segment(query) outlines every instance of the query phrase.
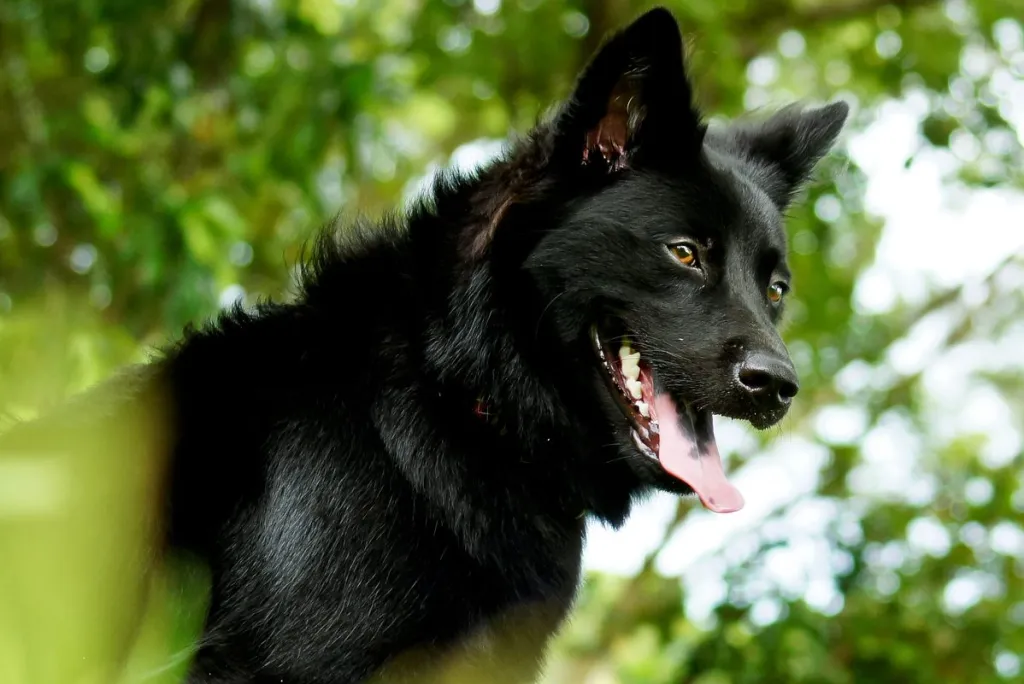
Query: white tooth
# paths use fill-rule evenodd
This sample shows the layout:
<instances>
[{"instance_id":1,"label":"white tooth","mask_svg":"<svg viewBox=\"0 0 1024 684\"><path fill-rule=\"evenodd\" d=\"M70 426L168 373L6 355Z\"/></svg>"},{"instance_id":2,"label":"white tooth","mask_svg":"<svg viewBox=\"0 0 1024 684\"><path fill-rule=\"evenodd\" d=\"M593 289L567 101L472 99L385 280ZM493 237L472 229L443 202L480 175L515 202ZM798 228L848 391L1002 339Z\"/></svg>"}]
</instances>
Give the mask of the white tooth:
<instances>
[{"instance_id":1,"label":"white tooth","mask_svg":"<svg viewBox=\"0 0 1024 684\"><path fill-rule=\"evenodd\" d=\"M643 401L639 401L636 405L640 414L645 418L650 418L650 412L649 407L647 403Z\"/></svg>"},{"instance_id":2,"label":"white tooth","mask_svg":"<svg viewBox=\"0 0 1024 684\"><path fill-rule=\"evenodd\" d=\"M642 399L642 384L638 380L628 379L625 384L627 390L634 399Z\"/></svg>"},{"instance_id":3,"label":"white tooth","mask_svg":"<svg viewBox=\"0 0 1024 684\"><path fill-rule=\"evenodd\" d=\"M626 346L622 346L619 351L622 373L626 378L636 380L639 376L639 367L640 353L632 350Z\"/></svg>"},{"instance_id":4,"label":"white tooth","mask_svg":"<svg viewBox=\"0 0 1024 684\"><path fill-rule=\"evenodd\" d=\"M624 358L632 353L631 345L630 341L628 337L623 337L619 351L620 358Z\"/></svg>"}]
</instances>

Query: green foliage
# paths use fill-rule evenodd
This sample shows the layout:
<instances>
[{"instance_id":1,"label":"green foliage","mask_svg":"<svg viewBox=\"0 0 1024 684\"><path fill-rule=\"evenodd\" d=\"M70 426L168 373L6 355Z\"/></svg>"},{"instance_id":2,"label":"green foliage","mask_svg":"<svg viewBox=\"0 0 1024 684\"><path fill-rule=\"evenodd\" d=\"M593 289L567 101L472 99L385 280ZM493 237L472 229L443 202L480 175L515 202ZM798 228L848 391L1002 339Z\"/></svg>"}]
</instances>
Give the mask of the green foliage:
<instances>
[{"instance_id":1,"label":"green foliage","mask_svg":"<svg viewBox=\"0 0 1024 684\"><path fill-rule=\"evenodd\" d=\"M425 171L445 163L458 145L525 129L569 84L602 35L650 4L608 0L168 0L8 0L0 6L0 408L24 417L96 381L237 297L284 296L303 240L335 212L379 214L402 201ZM841 149L826 162L789 222L797 287L786 334L802 377L802 392L782 432L751 436L755 447L731 456L733 471L779 444L802 440L824 454L815 489L738 534L728 548L698 562L724 569L728 590L707 617L689 614L687 584L659 569L660 546L634 578L590 576L573 621L553 650L549 682L653 682L703 684L769 682L1001 682L1019 678L1024 647L1024 453L1024 361L995 362L1022 340L1024 263L1011 256L984 282L937 286L873 309L858 305L886 222L866 209L867 174ZM823 100L840 93L857 105L850 136L883 118L892 101L917 102L923 115L906 166L942 154L948 194L1024 188L1021 100L1024 59L1020 0L744 0L667 1L685 26L700 103L723 116L804 97ZM189 639L198 610L154 600L152 629L133 662L133 673L150 672ZM5 557L25 560L0 577L0 615L32 573L31 554L79 528L49 530L55 537L22 547L9 493L0 483L0 523ZM814 564L823 569L832 600L815 600L809 581L793 587L765 578L800 543L792 530L818 519ZM13 653L78 652L73 635L92 633L105 619L89 603L52 644L17 642L14 623L0 619L0 662L16 669ZM894 492L865 473L887 471L889 454L910 453L913 488ZM842 437L821 428L829 409L856 416L856 433ZM941 382L930 369L952 359L969 368L961 385ZM970 426L971 403L955 407L951 391L1004 417ZM665 540L689 523L692 502L682 502ZM944 252L951 261L976 247L967 233ZM22 671L0 667L3 681L46 681ZM928 358L899 361L908 344ZM59 551L60 562L75 564L74 548ZM1019 218L1007 217L1007 230L1020 230ZM102 638L79 644L101 649Z\"/></svg>"}]
</instances>

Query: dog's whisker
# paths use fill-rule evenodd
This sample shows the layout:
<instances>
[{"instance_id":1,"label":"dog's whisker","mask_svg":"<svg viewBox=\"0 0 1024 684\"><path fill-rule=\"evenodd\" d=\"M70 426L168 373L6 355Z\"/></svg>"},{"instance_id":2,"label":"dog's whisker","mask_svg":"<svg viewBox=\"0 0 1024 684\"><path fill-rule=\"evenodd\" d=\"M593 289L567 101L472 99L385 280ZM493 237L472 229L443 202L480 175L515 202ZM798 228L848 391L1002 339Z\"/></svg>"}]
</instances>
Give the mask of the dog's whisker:
<instances>
[{"instance_id":1,"label":"dog's whisker","mask_svg":"<svg viewBox=\"0 0 1024 684\"><path fill-rule=\"evenodd\" d=\"M567 293L567 291L562 291L553 296L549 302L545 306L538 317L534 335L535 338L539 337L540 329L544 316L554 303L558 299Z\"/></svg>"}]
</instances>

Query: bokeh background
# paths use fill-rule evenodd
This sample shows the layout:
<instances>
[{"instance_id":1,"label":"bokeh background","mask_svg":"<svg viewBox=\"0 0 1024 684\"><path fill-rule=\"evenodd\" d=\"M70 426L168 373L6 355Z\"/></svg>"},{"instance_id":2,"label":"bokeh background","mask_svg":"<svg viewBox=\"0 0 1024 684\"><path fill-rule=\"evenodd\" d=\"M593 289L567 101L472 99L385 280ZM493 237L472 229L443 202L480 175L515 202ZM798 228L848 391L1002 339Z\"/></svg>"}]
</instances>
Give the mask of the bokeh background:
<instances>
[{"instance_id":1,"label":"bokeh background","mask_svg":"<svg viewBox=\"0 0 1024 684\"><path fill-rule=\"evenodd\" d=\"M703 107L712 115L733 116L799 99L845 99L854 106L850 127L789 219L796 287L785 334L802 378L802 392L783 426L765 433L718 420L719 440L749 505L739 514L713 517L687 501L656 495L618 532L593 526L586 553L588 577L572 621L552 651L547 683L1024 682L1024 33L1022 0L670 0L688 38L689 66ZM5 0L0 6L0 407L7 422L35 415L226 306L262 296L287 297L301 243L335 212L378 214L408 201L441 165L472 167L495 153L509 130L525 130L567 89L601 37L650 5L622 0ZM61 508L49 480L23 461L4 459L0 469L0 681L95 681L56 677L59 662L81 664L116 640L105 605L121 600L94 558L118 552L116 543L91 544L87 526L32 527ZM130 681L174 681L201 612L201 573L155 600ZM118 491L102 484L121 472L113 463L105 473L87 472L76 488L99 487L90 511L116 522Z\"/></svg>"}]
</instances>

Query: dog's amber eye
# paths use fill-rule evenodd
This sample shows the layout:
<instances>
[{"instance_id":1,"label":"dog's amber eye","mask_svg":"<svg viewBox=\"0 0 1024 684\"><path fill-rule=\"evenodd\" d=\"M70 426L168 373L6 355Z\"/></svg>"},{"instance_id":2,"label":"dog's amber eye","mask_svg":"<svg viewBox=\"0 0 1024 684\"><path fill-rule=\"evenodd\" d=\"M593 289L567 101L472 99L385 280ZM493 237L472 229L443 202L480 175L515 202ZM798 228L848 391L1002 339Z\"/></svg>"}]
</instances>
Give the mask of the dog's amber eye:
<instances>
[{"instance_id":1,"label":"dog's amber eye","mask_svg":"<svg viewBox=\"0 0 1024 684\"><path fill-rule=\"evenodd\" d=\"M789 288L784 283L780 282L774 282L769 287L767 293L769 300L774 304L780 303Z\"/></svg>"},{"instance_id":2,"label":"dog's amber eye","mask_svg":"<svg viewBox=\"0 0 1024 684\"><path fill-rule=\"evenodd\" d=\"M687 266L694 267L698 267L698 258L695 249L691 246L685 243L678 243L669 245L669 249L679 262Z\"/></svg>"}]
</instances>

